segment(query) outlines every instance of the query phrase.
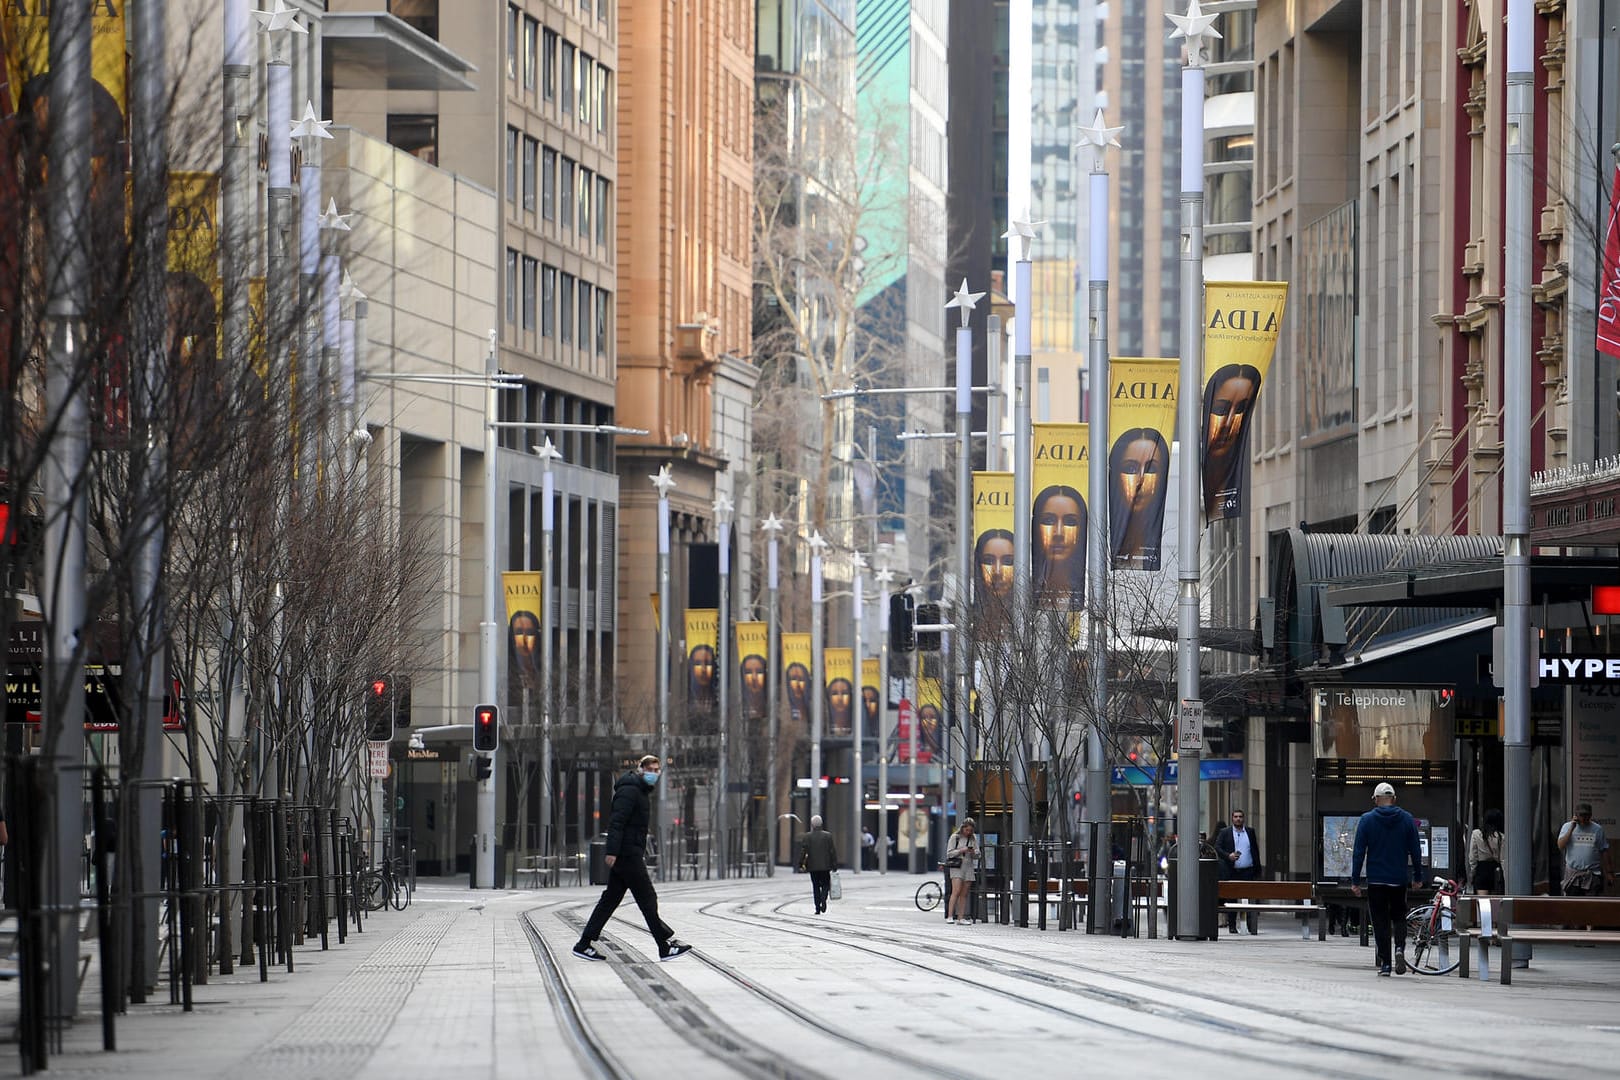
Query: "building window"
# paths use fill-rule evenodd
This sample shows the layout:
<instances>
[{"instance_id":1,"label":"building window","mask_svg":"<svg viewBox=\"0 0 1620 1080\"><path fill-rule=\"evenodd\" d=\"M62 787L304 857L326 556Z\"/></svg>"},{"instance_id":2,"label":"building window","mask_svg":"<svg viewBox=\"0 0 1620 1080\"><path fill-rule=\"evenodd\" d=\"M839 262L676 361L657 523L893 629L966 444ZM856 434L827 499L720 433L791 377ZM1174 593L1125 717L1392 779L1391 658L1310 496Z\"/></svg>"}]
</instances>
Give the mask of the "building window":
<instances>
[{"instance_id":1,"label":"building window","mask_svg":"<svg viewBox=\"0 0 1620 1080\"><path fill-rule=\"evenodd\" d=\"M517 195L518 183L517 171L519 134L516 128L509 127L506 134L506 189L505 193L507 201L515 203Z\"/></svg>"},{"instance_id":2,"label":"building window","mask_svg":"<svg viewBox=\"0 0 1620 1080\"><path fill-rule=\"evenodd\" d=\"M607 353L609 307L609 294L601 289L597 289L595 294L596 314L596 337L595 348L598 355L606 357Z\"/></svg>"},{"instance_id":3,"label":"building window","mask_svg":"<svg viewBox=\"0 0 1620 1080\"><path fill-rule=\"evenodd\" d=\"M609 181L605 178L598 176L596 183L596 237L598 245L607 245L608 214L611 204L610 200Z\"/></svg>"},{"instance_id":4,"label":"building window","mask_svg":"<svg viewBox=\"0 0 1620 1080\"><path fill-rule=\"evenodd\" d=\"M565 41L562 45L561 82L562 88L562 109L565 116L572 116L575 106L575 92L577 84L577 51L574 45Z\"/></svg>"},{"instance_id":5,"label":"building window","mask_svg":"<svg viewBox=\"0 0 1620 1080\"><path fill-rule=\"evenodd\" d=\"M505 270L505 322L512 323L516 322L517 306L518 262L518 253L509 247L506 251Z\"/></svg>"},{"instance_id":6,"label":"building window","mask_svg":"<svg viewBox=\"0 0 1620 1080\"><path fill-rule=\"evenodd\" d=\"M557 155L555 150L548 147L543 149L541 161L541 199L542 217L546 220L555 220L555 192Z\"/></svg>"},{"instance_id":7,"label":"building window","mask_svg":"<svg viewBox=\"0 0 1620 1080\"><path fill-rule=\"evenodd\" d=\"M558 37L556 33L550 30L545 30L542 42L542 54L543 96L546 101L554 101L556 94L557 72L557 55Z\"/></svg>"},{"instance_id":8,"label":"building window","mask_svg":"<svg viewBox=\"0 0 1620 1080\"><path fill-rule=\"evenodd\" d=\"M589 244L591 237L591 205L594 183L594 174L590 169L581 168L578 193L579 212L578 217L578 230L582 243Z\"/></svg>"},{"instance_id":9,"label":"building window","mask_svg":"<svg viewBox=\"0 0 1620 1080\"><path fill-rule=\"evenodd\" d=\"M593 342L592 323L593 310L592 301L592 286L582 280L579 284L578 309L578 341L581 353L589 353Z\"/></svg>"},{"instance_id":10,"label":"building window","mask_svg":"<svg viewBox=\"0 0 1620 1080\"><path fill-rule=\"evenodd\" d=\"M545 265L542 272L542 322L541 326L542 336L549 339L555 334L556 281L557 269Z\"/></svg>"},{"instance_id":11,"label":"building window","mask_svg":"<svg viewBox=\"0 0 1620 1080\"><path fill-rule=\"evenodd\" d=\"M520 12L516 6L509 6L507 32L507 54L506 65L508 78L515 80L517 72L518 33L520 24Z\"/></svg>"},{"instance_id":12,"label":"building window","mask_svg":"<svg viewBox=\"0 0 1620 1080\"><path fill-rule=\"evenodd\" d=\"M524 24L523 55L523 89L531 92L535 89L537 59L536 55L539 27L537 20L525 17Z\"/></svg>"},{"instance_id":13,"label":"building window","mask_svg":"<svg viewBox=\"0 0 1620 1080\"><path fill-rule=\"evenodd\" d=\"M437 40L439 32L439 0L388 0L387 7L388 12L430 39Z\"/></svg>"},{"instance_id":14,"label":"building window","mask_svg":"<svg viewBox=\"0 0 1620 1080\"><path fill-rule=\"evenodd\" d=\"M390 114L387 118L387 138L389 144L431 164L437 165L437 116L432 114Z\"/></svg>"},{"instance_id":15,"label":"building window","mask_svg":"<svg viewBox=\"0 0 1620 1080\"><path fill-rule=\"evenodd\" d=\"M535 289L537 262L532 257L524 256L522 260L522 329L532 331L535 327Z\"/></svg>"},{"instance_id":16,"label":"building window","mask_svg":"<svg viewBox=\"0 0 1620 1080\"><path fill-rule=\"evenodd\" d=\"M607 121L612 102L610 91L610 72L605 68L599 65L596 70L596 88L598 99L596 117L597 128L599 132L607 132Z\"/></svg>"},{"instance_id":17,"label":"building window","mask_svg":"<svg viewBox=\"0 0 1620 1080\"><path fill-rule=\"evenodd\" d=\"M562 344L572 344L574 337L574 326L575 276L564 272L561 276L561 291L558 303L561 323L559 339Z\"/></svg>"},{"instance_id":18,"label":"building window","mask_svg":"<svg viewBox=\"0 0 1620 1080\"><path fill-rule=\"evenodd\" d=\"M579 58L578 73L579 82L578 91L579 119L585 125L590 125L594 91L593 85L594 69L594 60L590 55L581 53Z\"/></svg>"},{"instance_id":19,"label":"building window","mask_svg":"<svg viewBox=\"0 0 1620 1080\"><path fill-rule=\"evenodd\" d=\"M561 217L564 227L570 230L574 229L574 198L576 171L575 162L565 156L562 160L559 185L561 193Z\"/></svg>"},{"instance_id":20,"label":"building window","mask_svg":"<svg viewBox=\"0 0 1620 1080\"><path fill-rule=\"evenodd\" d=\"M522 165L523 173L522 193L524 210L532 212L535 208L537 155L539 143L534 139L524 135Z\"/></svg>"}]
</instances>

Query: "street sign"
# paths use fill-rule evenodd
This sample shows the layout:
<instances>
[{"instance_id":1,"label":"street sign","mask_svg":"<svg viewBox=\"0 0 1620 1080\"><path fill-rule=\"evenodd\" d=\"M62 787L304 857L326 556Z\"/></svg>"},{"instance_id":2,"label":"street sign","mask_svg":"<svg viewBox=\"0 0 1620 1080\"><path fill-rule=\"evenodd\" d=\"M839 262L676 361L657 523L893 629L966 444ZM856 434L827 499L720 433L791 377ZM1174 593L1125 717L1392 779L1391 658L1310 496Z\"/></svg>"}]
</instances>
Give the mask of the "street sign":
<instances>
[{"instance_id":1,"label":"street sign","mask_svg":"<svg viewBox=\"0 0 1620 1080\"><path fill-rule=\"evenodd\" d=\"M370 773L371 779L386 779L389 774L389 742L368 742Z\"/></svg>"},{"instance_id":2,"label":"street sign","mask_svg":"<svg viewBox=\"0 0 1620 1080\"><path fill-rule=\"evenodd\" d=\"M1203 747L1203 703L1201 699L1181 699L1178 717L1178 752L1200 752Z\"/></svg>"},{"instance_id":3,"label":"street sign","mask_svg":"<svg viewBox=\"0 0 1620 1080\"><path fill-rule=\"evenodd\" d=\"M1245 776L1245 766L1242 758L1215 758L1200 760L1200 779L1204 782L1241 782ZM1111 769L1111 784L1137 787L1150 787L1153 783L1155 770L1151 767L1131 766L1116 766ZM1171 786L1179 781L1179 765L1173 761L1162 765L1162 782Z\"/></svg>"}]
</instances>

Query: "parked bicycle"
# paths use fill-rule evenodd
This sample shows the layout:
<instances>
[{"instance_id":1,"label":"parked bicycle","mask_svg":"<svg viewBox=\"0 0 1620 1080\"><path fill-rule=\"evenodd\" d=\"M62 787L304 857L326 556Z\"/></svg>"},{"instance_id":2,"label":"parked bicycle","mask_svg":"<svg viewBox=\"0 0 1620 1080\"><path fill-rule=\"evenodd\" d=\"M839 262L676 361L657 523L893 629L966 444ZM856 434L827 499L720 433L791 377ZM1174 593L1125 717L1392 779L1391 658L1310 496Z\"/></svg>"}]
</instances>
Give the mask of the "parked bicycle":
<instances>
[{"instance_id":1,"label":"parked bicycle","mask_svg":"<svg viewBox=\"0 0 1620 1080\"><path fill-rule=\"evenodd\" d=\"M916 891L914 900L918 909L925 912L935 909L942 902L944 894L942 884L938 881L931 878L922 883Z\"/></svg>"},{"instance_id":2,"label":"parked bicycle","mask_svg":"<svg viewBox=\"0 0 1620 1080\"><path fill-rule=\"evenodd\" d=\"M412 891L403 857L384 857L380 865L373 867L363 867L356 873L355 898L357 904L370 911L379 911L391 906L401 911L410 905Z\"/></svg>"},{"instance_id":3,"label":"parked bicycle","mask_svg":"<svg viewBox=\"0 0 1620 1080\"><path fill-rule=\"evenodd\" d=\"M1430 903L1413 908L1407 915L1407 941L1411 954L1411 969L1417 973L1428 975L1443 975L1454 971L1460 963L1459 941L1455 928L1454 900L1462 894L1462 882L1438 877L1434 879L1436 891Z\"/></svg>"}]
</instances>

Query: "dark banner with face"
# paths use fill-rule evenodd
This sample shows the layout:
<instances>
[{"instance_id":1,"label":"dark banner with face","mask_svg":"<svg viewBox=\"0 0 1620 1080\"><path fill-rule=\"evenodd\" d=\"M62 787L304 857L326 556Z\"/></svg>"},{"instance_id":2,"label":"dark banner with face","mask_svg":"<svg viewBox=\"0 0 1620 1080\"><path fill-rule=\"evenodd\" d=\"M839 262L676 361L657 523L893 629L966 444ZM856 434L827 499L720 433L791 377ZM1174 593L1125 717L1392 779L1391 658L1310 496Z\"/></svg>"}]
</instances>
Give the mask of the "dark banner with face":
<instances>
[{"instance_id":1,"label":"dark banner with face","mask_svg":"<svg viewBox=\"0 0 1620 1080\"><path fill-rule=\"evenodd\" d=\"M880 662L878 658L868 657L861 660L861 699L863 714L863 738L868 739L880 738L882 715L879 702Z\"/></svg>"},{"instance_id":2,"label":"dark banner with face","mask_svg":"<svg viewBox=\"0 0 1620 1080\"><path fill-rule=\"evenodd\" d=\"M810 633L795 632L781 634L784 688L790 716L796 722L808 723L810 715L810 701L809 697L812 674L812 646Z\"/></svg>"},{"instance_id":3,"label":"dark banner with face","mask_svg":"<svg viewBox=\"0 0 1620 1080\"><path fill-rule=\"evenodd\" d=\"M540 675L541 597L542 575L537 571L510 571L502 573L503 592L508 619L509 669L516 672L523 684L533 690L539 689Z\"/></svg>"},{"instance_id":4,"label":"dark banner with face","mask_svg":"<svg viewBox=\"0 0 1620 1080\"><path fill-rule=\"evenodd\" d=\"M1085 600L1088 517L1089 430L1087 424L1049 423L1033 425L1033 484L1031 569L1033 598L1038 607L1068 611L1082 610Z\"/></svg>"},{"instance_id":5,"label":"dark banner with face","mask_svg":"<svg viewBox=\"0 0 1620 1080\"><path fill-rule=\"evenodd\" d=\"M685 613L687 664L688 703L695 711L709 711L714 707L717 693L717 672L716 655L718 610L706 609L688 609Z\"/></svg>"},{"instance_id":6,"label":"dark banner with face","mask_svg":"<svg viewBox=\"0 0 1620 1080\"><path fill-rule=\"evenodd\" d=\"M1161 568L1163 527L1169 484L1170 443L1174 432L1179 361L1175 359L1145 359L1119 358L1110 360L1109 430L1114 439L1109 456L1109 513L1112 566L1116 569L1156 571Z\"/></svg>"},{"instance_id":7,"label":"dark banner with face","mask_svg":"<svg viewBox=\"0 0 1620 1080\"><path fill-rule=\"evenodd\" d=\"M973 473L973 536L974 600L980 611L987 614L1010 608L1015 576L1013 497L1013 474L1009 472L981 472Z\"/></svg>"},{"instance_id":8,"label":"dark banner with face","mask_svg":"<svg viewBox=\"0 0 1620 1080\"><path fill-rule=\"evenodd\" d=\"M852 736L855 701L855 676L853 654L850 648L824 648L823 653L825 684L825 737L846 738Z\"/></svg>"},{"instance_id":9,"label":"dark banner with face","mask_svg":"<svg viewBox=\"0 0 1620 1080\"><path fill-rule=\"evenodd\" d=\"M736 623L736 654L738 658L742 706L741 715L746 720L765 720L767 715L768 647L768 623L751 621Z\"/></svg>"},{"instance_id":10,"label":"dark banner with face","mask_svg":"<svg viewBox=\"0 0 1620 1080\"><path fill-rule=\"evenodd\" d=\"M1261 386L1268 371L1281 326L1287 295L1286 282L1205 282L1205 346L1202 448L1202 483L1206 519L1215 520L1238 517L1244 513L1249 469L1249 435Z\"/></svg>"}]
</instances>

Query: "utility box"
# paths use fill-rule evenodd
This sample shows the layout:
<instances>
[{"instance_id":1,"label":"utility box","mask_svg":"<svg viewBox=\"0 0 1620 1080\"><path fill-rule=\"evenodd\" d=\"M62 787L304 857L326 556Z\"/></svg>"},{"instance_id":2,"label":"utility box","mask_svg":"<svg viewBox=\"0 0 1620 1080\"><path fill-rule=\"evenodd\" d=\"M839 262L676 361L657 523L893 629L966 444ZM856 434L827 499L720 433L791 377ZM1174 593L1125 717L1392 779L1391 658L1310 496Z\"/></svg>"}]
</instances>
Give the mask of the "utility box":
<instances>
[{"instance_id":1,"label":"utility box","mask_svg":"<svg viewBox=\"0 0 1620 1080\"><path fill-rule=\"evenodd\" d=\"M1198 911L1196 940L1213 940L1217 939L1219 865L1217 860L1210 858L1199 858L1198 863ZM1168 908L1169 936L1173 938L1179 937L1178 904L1179 882L1178 859L1170 859L1169 864L1169 903Z\"/></svg>"},{"instance_id":2,"label":"utility box","mask_svg":"<svg viewBox=\"0 0 1620 1080\"><path fill-rule=\"evenodd\" d=\"M589 842L588 865L590 884L594 886L603 886L608 883L609 869L606 863L606 849L607 833L600 833Z\"/></svg>"}]
</instances>

